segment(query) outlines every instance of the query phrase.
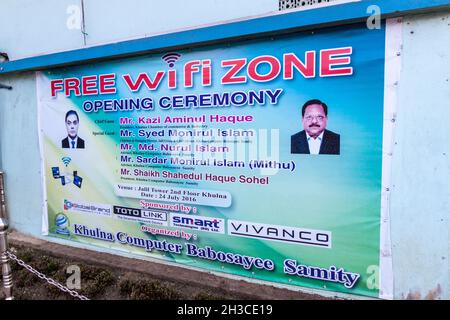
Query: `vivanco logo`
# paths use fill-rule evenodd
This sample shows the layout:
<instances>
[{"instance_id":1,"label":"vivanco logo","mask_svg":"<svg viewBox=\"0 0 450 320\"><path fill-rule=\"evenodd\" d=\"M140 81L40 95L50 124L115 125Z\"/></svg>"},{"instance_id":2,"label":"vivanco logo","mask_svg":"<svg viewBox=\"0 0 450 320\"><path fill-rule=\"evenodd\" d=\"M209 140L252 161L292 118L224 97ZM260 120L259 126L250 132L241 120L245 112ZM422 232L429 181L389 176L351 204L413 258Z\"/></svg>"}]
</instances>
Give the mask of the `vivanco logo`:
<instances>
[{"instance_id":1,"label":"vivanco logo","mask_svg":"<svg viewBox=\"0 0 450 320\"><path fill-rule=\"evenodd\" d=\"M228 220L228 235L235 236L253 238L264 240L276 241L288 243L326 248L332 248L332 235L331 231L317 230L285 226L264 224L244 221L232 220Z\"/></svg>"}]
</instances>

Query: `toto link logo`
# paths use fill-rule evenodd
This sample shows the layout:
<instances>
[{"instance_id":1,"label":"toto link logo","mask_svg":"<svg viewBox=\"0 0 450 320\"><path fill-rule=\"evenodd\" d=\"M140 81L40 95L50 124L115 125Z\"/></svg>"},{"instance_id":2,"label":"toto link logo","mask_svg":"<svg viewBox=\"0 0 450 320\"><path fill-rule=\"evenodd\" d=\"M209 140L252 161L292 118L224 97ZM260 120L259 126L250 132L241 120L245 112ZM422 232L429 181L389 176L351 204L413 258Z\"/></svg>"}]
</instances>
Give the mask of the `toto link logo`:
<instances>
[{"instance_id":1,"label":"toto link logo","mask_svg":"<svg viewBox=\"0 0 450 320\"><path fill-rule=\"evenodd\" d=\"M136 217L141 217L141 210L136 208L132 208L117 206L113 206L113 210L114 214Z\"/></svg>"},{"instance_id":2,"label":"toto link logo","mask_svg":"<svg viewBox=\"0 0 450 320\"><path fill-rule=\"evenodd\" d=\"M159 211L153 211L136 208L132 208L119 206L113 206L113 210L114 214L118 217L134 220L138 220L158 225L162 225L166 226L168 224L167 220L167 213Z\"/></svg>"}]
</instances>

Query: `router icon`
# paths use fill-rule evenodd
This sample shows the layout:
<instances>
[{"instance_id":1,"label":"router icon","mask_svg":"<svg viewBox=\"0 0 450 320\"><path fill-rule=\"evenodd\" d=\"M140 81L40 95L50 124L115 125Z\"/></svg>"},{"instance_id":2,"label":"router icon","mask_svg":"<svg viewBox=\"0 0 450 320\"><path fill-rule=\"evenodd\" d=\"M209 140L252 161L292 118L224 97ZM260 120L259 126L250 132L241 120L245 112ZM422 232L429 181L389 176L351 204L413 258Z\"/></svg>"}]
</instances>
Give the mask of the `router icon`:
<instances>
[{"instance_id":1,"label":"router icon","mask_svg":"<svg viewBox=\"0 0 450 320\"><path fill-rule=\"evenodd\" d=\"M71 174L66 172L62 174L60 171L59 167L52 167L51 170L52 170L52 174L54 179L59 179L61 180L61 184L64 186L71 183L71 182L79 188L81 188L82 184L83 178L79 176L78 175L77 171L73 171L73 173Z\"/></svg>"}]
</instances>

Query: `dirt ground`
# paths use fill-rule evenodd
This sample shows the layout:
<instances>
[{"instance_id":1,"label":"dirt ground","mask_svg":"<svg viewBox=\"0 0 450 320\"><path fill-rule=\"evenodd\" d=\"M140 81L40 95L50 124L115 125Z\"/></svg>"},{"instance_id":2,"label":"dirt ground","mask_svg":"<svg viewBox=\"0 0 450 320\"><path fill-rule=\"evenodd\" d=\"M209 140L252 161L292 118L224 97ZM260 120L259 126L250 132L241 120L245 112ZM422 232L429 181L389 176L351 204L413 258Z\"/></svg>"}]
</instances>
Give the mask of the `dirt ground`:
<instances>
[{"instance_id":1,"label":"dirt ground","mask_svg":"<svg viewBox=\"0 0 450 320\"><path fill-rule=\"evenodd\" d=\"M25 262L44 274L65 285L70 274L66 273L68 265L76 265L80 267L81 275L81 289L76 291L90 299L113 300L176 300L180 299L189 300L246 299L251 299L251 296L230 294L219 289L210 290L185 283L157 280L148 275L105 266L88 264L80 260L69 259L53 256L49 253L35 249L25 248L14 244L10 250ZM66 300L75 299L67 293L61 291L16 263L12 261L11 265L13 274L14 296L16 300ZM4 299L3 292L0 292L0 299Z\"/></svg>"},{"instance_id":2,"label":"dirt ground","mask_svg":"<svg viewBox=\"0 0 450 320\"><path fill-rule=\"evenodd\" d=\"M72 273L67 271L69 266L78 266L80 271L80 287L77 291L88 298L96 300L191 300L195 301L206 300L329 300L338 298L301 291L290 290L269 285L249 282L244 280L227 278L213 273L184 268L180 266L166 264L127 257L55 243L22 234L13 230L8 234L9 250L19 258L40 272L62 284L66 285ZM72 296L49 284L23 267L12 261L13 293L16 300L73 300ZM3 290L0 290L0 299L4 299Z\"/></svg>"}]
</instances>

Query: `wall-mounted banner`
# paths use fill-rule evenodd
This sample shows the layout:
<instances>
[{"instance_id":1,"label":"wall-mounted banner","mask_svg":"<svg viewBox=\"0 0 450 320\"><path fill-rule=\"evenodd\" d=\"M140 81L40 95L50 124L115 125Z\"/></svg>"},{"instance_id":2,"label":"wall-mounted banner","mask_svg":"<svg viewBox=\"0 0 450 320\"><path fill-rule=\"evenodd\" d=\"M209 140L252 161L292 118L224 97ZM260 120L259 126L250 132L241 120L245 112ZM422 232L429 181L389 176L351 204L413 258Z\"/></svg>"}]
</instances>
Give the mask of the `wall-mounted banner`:
<instances>
[{"instance_id":1,"label":"wall-mounted banner","mask_svg":"<svg viewBox=\"0 0 450 320\"><path fill-rule=\"evenodd\" d=\"M48 235L214 271L285 284L379 297L381 196L385 43L385 28L370 31L363 26L355 25L187 50L181 50L41 72L37 76L41 142L47 207L45 214L44 232Z\"/></svg>"}]
</instances>

